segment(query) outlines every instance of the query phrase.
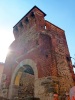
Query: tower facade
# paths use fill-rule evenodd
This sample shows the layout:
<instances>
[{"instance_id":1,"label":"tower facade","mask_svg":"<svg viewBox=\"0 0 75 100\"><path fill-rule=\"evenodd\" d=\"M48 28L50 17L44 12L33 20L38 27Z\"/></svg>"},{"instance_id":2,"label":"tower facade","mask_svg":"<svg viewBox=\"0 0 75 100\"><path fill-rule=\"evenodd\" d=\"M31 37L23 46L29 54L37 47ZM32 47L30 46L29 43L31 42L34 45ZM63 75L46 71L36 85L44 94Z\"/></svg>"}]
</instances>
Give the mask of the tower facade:
<instances>
[{"instance_id":1,"label":"tower facade","mask_svg":"<svg viewBox=\"0 0 75 100\"><path fill-rule=\"evenodd\" d=\"M10 99L13 98L23 98L23 97L27 98L31 97L38 98L41 100L45 100L49 99L52 100L54 94L58 94L59 98L62 98L63 94L69 93L70 88L75 85L72 77L73 75L73 71L68 48L64 30L45 20L44 17L47 15L37 7L35 6L16 24L13 28L13 32L15 39L9 48L10 48L10 52L7 56L3 73L3 77L2 84L4 84L4 88L2 89L3 93L3 96Z\"/></svg>"}]
</instances>

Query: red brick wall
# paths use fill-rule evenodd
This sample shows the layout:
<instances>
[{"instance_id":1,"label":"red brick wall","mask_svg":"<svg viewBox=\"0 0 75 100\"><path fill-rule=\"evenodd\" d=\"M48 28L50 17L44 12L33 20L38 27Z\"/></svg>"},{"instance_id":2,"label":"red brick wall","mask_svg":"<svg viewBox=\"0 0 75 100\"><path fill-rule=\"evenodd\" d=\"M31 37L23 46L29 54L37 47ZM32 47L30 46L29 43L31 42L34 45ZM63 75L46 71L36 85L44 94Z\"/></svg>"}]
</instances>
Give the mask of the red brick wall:
<instances>
[{"instance_id":1,"label":"red brick wall","mask_svg":"<svg viewBox=\"0 0 75 100\"><path fill-rule=\"evenodd\" d=\"M44 20L44 14L42 12L35 8L36 9L33 9L35 17L33 18L29 15L31 15L31 12L27 15L18 23L16 25L13 30L15 38L15 40L11 45L10 47L11 51L7 56L5 64L4 73L5 75L6 73L7 78L6 82L8 87L8 84L10 84L11 76L13 73L16 66L17 66L16 60L19 56L18 62L20 62L25 59L32 59L36 64L37 62L38 76L40 78L48 76L60 76L64 77L64 74L65 76L67 71L67 74L71 77L72 72L73 74L72 64L71 66L71 61L68 62L66 59L66 56L70 56L66 40L65 36L65 32L63 30L49 22ZM28 23L25 23L25 18L28 17ZM21 22L23 26L21 28L20 24ZM18 30L15 30L16 26ZM63 69L64 67L65 65L65 70ZM66 69L66 72L65 71Z\"/></svg>"}]
</instances>

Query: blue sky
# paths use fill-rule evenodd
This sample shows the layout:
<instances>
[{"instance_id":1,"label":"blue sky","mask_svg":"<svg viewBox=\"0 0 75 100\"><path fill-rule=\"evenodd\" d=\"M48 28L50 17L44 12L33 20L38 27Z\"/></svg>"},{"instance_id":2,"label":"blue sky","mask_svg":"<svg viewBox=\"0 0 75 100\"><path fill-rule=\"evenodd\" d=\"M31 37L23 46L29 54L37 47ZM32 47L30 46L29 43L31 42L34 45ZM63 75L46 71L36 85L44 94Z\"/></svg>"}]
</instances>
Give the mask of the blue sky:
<instances>
[{"instance_id":1,"label":"blue sky","mask_svg":"<svg viewBox=\"0 0 75 100\"><path fill-rule=\"evenodd\" d=\"M59 27L63 29L64 31L65 29L65 33L70 54L74 59L75 57L75 44L74 46L75 40L75 9L74 11L75 7L75 0L0 0L0 62L4 62L5 60L7 50L9 46L14 39L13 34L13 26L28 12L35 4L38 7L48 15L45 18L45 19ZM74 61L72 58L72 62L74 63Z\"/></svg>"}]
</instances>

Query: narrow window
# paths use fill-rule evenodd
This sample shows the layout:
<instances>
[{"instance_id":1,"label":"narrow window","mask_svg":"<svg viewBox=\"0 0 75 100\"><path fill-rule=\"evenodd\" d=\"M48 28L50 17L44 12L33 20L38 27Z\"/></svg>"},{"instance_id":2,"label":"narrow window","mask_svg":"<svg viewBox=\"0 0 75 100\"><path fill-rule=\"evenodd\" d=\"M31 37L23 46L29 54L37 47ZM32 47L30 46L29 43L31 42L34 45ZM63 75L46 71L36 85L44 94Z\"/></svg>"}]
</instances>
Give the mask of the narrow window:
<instances>
[{"instance_id":1,"label":"narrow window","mask_svg":"<svg viewBox=\"0 0 75 100\"><path fill-rule=\"evenodd\" d=\"M19 25L22 29L23 25L22 22L21 21Z\"/></svg>"},{"instance_id":2,"label":"narrow window","mask_svg":"<svg viewBox=\"0 0 75 100\"><path fill-rule=\"evenodd\" d=\"M34 12L31 12L31 17L35 18L33 17L35 17Z\"/></svg>"},{"instance_id":3,"label":"narrow window","mask_svg":"<svg viewBox=\"0 0 75 100\"><path fill-rule=\"evenodd\" d=\"M29 23L28 17L26 17L25 22L26 24Z\"/></svg>"},{"instance_id":4,"label":"narrow window","mask_svg":"<svg viewBox=\"0 0 75 100\"><path fill-rule=\"evenodd\" d=\"M17 26L13 29L16 31L18 31L18 27Z\"/></svg>"},{"instance_id":5,"label":"narrow window","mask_svg":"<svg viewBox=\"0 0 75 100\"><path fill-rule=\"evenodd\" d=\"M45 24L45 30L47 28Z\"/></svg>"}]
</instances>

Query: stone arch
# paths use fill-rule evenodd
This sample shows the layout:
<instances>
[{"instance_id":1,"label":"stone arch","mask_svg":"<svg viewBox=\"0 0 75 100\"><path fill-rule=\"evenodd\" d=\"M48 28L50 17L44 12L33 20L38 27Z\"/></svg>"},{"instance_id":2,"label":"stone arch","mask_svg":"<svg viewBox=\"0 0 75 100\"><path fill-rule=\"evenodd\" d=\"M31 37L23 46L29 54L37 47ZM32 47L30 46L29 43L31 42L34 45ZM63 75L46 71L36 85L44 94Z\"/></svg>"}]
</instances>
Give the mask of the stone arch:
<instances>
[{"instance_id":1,"label":"stone arch","mask_svg":"<svg viewBox=\"0 0 75 100\"><path fill-rule=\"evenodd\" d=\"M33 60L29 59L26 59L24 60L19 63L17 61L18 64L13 73L12 77L11 78L11 82L9 88L8 98L11 99L12 97L12 93L14 86L14 81L16 74L21 67L23 67L23 65L27 65L31 66L34 72L34 80L38 79L38 71L36 65L36 64ZM34 85L35 87L35 82Z\"/></svg>"}]
</instances>

